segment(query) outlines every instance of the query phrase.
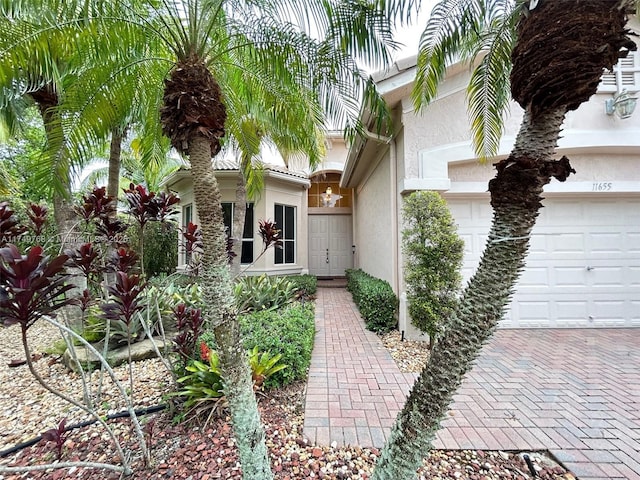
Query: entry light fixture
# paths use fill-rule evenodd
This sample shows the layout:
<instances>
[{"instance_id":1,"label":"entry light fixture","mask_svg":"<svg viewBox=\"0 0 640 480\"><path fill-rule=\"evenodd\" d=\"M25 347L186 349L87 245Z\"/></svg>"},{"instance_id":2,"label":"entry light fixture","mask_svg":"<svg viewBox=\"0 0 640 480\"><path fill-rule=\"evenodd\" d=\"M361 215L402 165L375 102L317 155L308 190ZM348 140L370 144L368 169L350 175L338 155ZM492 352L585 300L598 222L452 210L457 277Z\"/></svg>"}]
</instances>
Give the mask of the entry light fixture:
<instances>
[{"instance_id":1,"label":"entry light fixture","mask_svg":"<svg viewBox=\"0 0 640 480\"><path fill-rule=\"evenodd\" d=\"M626 90L622 90L622 92L615 94L612 98L605 101L605 111L607 115L613 115L614 113L621 119L629 118L633 113L636 107L637 101L637 97L631 95Z\"/></svg>"},{"instance_id":2,"label":"entry light fixture","mask_svg":"<svg viewBox=\"0 0 640 480\"><path fill-rule=\"evenodd\" d=\"M330 206L330 205L332 198L332 189L329 185L325 191L322 195L322 200L323 206Z\"/></svg>"}]
</instances>

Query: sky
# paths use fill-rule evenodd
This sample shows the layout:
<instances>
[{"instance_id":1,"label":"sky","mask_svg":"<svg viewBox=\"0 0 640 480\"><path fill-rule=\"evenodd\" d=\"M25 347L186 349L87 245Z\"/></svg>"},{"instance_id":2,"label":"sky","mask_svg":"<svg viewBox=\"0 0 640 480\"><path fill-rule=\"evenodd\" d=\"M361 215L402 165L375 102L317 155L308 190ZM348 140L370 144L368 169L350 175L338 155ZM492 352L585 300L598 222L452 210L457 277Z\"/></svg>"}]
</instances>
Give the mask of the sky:
<instances>
[{"instance_id":1,"label":"sky","mask_svg":"<svg viewBox=\"0 0 640 480\"><path fill-rule=\"evenodd\" d=\"M436 0L421 0L421 11L417 18L413 21L411 25L403 27L399 27L396 33L396 40L404 44L396 54L394 59L398 60L417 54L420 36L426 25L427 20Z\"/></svg>"}]
</instances>

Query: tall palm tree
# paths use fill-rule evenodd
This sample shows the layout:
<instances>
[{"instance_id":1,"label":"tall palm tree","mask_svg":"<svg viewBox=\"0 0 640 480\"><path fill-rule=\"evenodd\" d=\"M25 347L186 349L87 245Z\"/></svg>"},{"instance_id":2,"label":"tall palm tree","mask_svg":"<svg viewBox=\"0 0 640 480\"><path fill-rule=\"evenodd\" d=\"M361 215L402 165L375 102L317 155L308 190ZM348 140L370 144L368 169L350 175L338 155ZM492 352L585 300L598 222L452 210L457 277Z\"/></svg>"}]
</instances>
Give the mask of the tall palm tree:
<instances>
[{"instance_id":1,"label":"tall palm tree","mask_svg":"<svg viewBox=\"0 0 640 480\"><path fill-rule=\"evenodd\" d=\"M359 51L367 60L389 61L388 46L393 44L385 17L370 4L333 2L265 0L163 0L145 5L141 1L109 11L109 2L105 2L103 14L78 16L76 21L67 19L64 26L77 28L79 37L100 38L89 48L82 42L76 42L78 56L92 67L83 71L83 81L75 84L79 89L88 83L93 91L71 97L84 100L66 117L64 130L79 140L102 137L106 126L113 127L132 98L145 107L147 113L159 110L162 129L174 148L188 159L192 171L195 201L200 217L204 248L200 280L205 304L204 314L214 333L244 476L262 480L272 478L265 442L264 430L260 422L247 359L240 343L238 321L233 305L219 190L211 159L220 152L226 133L227 112L261 110L260 118L267 113L295 118L297 101L301 98L314 125L321 125L328 116L337 124L345 123L351 136L361 128L357 120L360 97L369 99L369 108L382 118L387 112L381 100L371 93L372 82L357 68L353 54ZM263 103L268 99L292 99L287 102ZM46 27L55 31L56 23L50 22ZM312 37L307 31L317 33L320 37Z\"/></svg>"},{"instance_id":2,"label":"tall palm tree","mask_svg":"<svg viewBox=\"0 0 640 480\"><path fill-rule=\"evenodd\" d=\"M563 182L574 171L566 157L555 160L553 156L565 114L576 109L595 93L604 69L611 69L620 58L636 48L625 28L628 14L634 11L631 0L578 0L517 2L513 7L507 1L445 0L436 7L422 39L414 98L420 106L431 99L448 61L470 52L469 45L478 42L488 50L486 60L474 73L469 90L472 96L471 110L476 130L476 147L488 154L495 148L495 138L483 143L485 129L498 130L501 121L497 111L503 107L506 96L501 90L506 84L497 78L510 70L510 93L524 110L524 118L511 155L496 164L497 175L489 182L493 219L486 246L478 268L465 290L440 342L434 347L428 365L417 380L382 452L373 477L378 480L414 478L416 470L429 449L455 391L485 342L489 339L503 315L525 263L531 232L541 207L543 187L554 178ZM512 32L505 38L492 37L491 32ZM492 97L498 99L496 113L490 101ZM497 74L490 69L499 60Z\"/></svg>"}]
</instances>

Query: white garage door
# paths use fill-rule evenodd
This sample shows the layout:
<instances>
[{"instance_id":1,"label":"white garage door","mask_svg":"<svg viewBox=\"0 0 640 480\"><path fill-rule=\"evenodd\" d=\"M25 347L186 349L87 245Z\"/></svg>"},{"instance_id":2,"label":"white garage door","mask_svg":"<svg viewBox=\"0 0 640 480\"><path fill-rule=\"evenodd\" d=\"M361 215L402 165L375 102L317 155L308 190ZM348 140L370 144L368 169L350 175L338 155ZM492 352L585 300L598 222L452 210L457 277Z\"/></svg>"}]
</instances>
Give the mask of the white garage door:
<instances>
[{"instance_id":1,"label":"white garage door","mask_svg":"<svg viewBox=\"0 0 640 480\"><path fill-rule=\"evenodd\" d=\"M548 197L533 232L530 253L510 308L501 324L502 327L621 327L640 326L640 198L582 197ZM488 196L481 198L449 198L448 202L466 246L464 269L465 281L473 274L485 244L492 214Z\"/></svg>"}]
</instances>

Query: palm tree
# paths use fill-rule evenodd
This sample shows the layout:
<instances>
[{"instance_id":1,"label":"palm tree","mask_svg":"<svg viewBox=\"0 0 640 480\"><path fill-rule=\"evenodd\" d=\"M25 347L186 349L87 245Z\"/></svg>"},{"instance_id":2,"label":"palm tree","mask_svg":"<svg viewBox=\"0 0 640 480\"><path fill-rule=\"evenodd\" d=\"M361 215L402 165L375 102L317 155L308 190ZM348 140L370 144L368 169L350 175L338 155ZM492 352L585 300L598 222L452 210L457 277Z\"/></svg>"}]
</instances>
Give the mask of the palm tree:
<instances>
[{"instance_id":1,"label":"palm tree","mask_svg":"<svg viewBox=\"0 0 640 480\"><path fill-rule=\"evenodd\" d=\"M470 54L474 42L487 49L487 56L474 73L469 87L471 111L476 134L476 147L487 154L494 150L501 122L498 113L507 97L502 90L506 83L495 80L509 70L511 94L524 110L524 118L513 149L509 156L496 164L497 175L488 183L494 215L485 250L477 270L466 288L441 340L434 348L428 365L417 380L382 452L373 477L378 480L414 478L416 470L429 449L455 391L485 342L489 339L509 302L527 256L530 235L541 207L543 187L554 178L563 182L574 171L566 157L556 160L553 156L565 114L575 109L595 93L604 69L611 69L618 59L636 48L625 28L628 13L634 12L632 2L621 0L592 0L517 2L512 6L508 1L444 1L436 6L422 39L414 98L419 106L431 99L448 61ZM503 38L491 36L500 31L512 33ZM487 142L482 141L489 129L494 132ZM496 112L490 98L497 98Z\"/></svg>"},{"instance_id":2,"label":"palm tree","mask_svg":"<svg viewBox=\"0 0 640 480\"><path fill-rule=\"evenodd\" d=\"M219 191L211 160L222 148L226 132L227 112L246 112L261 120L267 115L295 118L301 111L294 109L301 103L306 106L305 116L320 126L328 116L336 123L345 125L352 136L361 128L357 120L360 97L366 96L371 110L382 118L386 113L384 106L371 91L372 83L356 66L353 52L364 52L364 59L388 61L387 47L392 44L385 17L371 5L358 2L351 3L303 1L183 0L163 0L146 6L139 2L109 11L109 2L105 2L103 14L78 16L77 20L66 19L65 28L76 27L79 37L101 38L90 48L82 42L76 42L77 54L90 68L83 69L83 81L75 84L78 90L89 84L91 91L70 96L83 102L70 108L62 129L76 137L65 137L67 142L81 146L81 139L103 138L104 130L120 124L121 113L134 98L148 114L159 109L162 132L170 139L172 146L189 160L193 176L195 201L200 217L204 248L200 280L205 306L203 313L214 332L230 410L245 478L268 479L272 476L247 360L239 339L239 328L233 304ZM309 35L307 30L319 33L320 41ZM52 21L43 30L57 28ZM269 104L266 99L284 99ZM259 128L269 124L259 120Z\"/></svg>"}]
</instances>

